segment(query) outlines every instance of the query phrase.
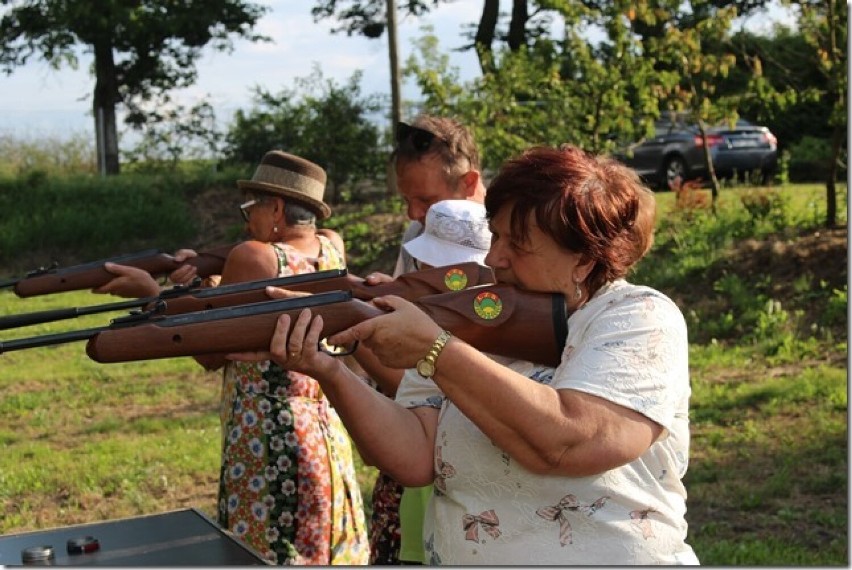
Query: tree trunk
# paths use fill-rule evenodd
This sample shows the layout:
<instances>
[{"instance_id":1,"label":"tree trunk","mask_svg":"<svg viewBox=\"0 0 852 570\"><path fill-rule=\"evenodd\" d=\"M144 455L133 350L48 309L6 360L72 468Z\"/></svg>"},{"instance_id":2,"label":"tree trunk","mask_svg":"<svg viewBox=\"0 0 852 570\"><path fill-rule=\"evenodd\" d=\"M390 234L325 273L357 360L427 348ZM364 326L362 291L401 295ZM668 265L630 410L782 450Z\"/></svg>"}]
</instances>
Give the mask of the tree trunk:
<instances>
[{"instance_id":1,"label":"tree trunk","mask_svg":"<svg viewBox=\"0 0 852 570\"><path fill-rule=\"evenodd\" d=\"M704 122L699 119L698 123L700 135L702 139L705 163L706 168L711 182L711 203L714 214L716 211L717 200L719 195L719 184L709 147Z\"/></svg>"},{"instance_id":2,"label":"tree trunk","mask_svg":"<svg viewBox=\"0 0 852 570\"><path fill-rule=\"evenodd\" d=\"M830 100L834 101L835 108L842 107L843 101L846 97L846 92L841 96L841 83L838 76L837 70L841 65L837 43L837 31L839 24L834 7L834 0L827 1L828 53L831 63L831 70L828 75ZM840 154L843 134L835 119L832 131L832 146L830 160L828 167L826 186L826 227L831 228L836 225L837 207L836 188L835 184L837 172L838 161ZM847 129L844 121L843 130Z\"/></svg>"},{"instance_id":3,"label":"tree trunk","mask_svg":"<svg viewBox=\"0 0 852 570\"><path fill-rule=\"evenodd\" d=\"M826 227L831 228L835 227L837 222L837 199L835 182L837 177L837 171L843 136L843 131L839 126L835 125L833 129L831 158L828 167L828 171L826 185Z\"/></svg>"},{"instance_id":4,"label":"tree trunk","mask_svg":"<svg viewBox=\"0 0 852 570\"><path fill-rule=\"evenodd\" d=\"M513 0L512 16L509 28L508 43L511 51L516 52L523 46L526 45L526 24L529 17L528 14L527 0Z\"/></svg>"},{"instance_id":5,"label":"tree trunk","mask_svg":"<svg viewBox=\"0 0 852 570\"><path fill-rule=\"evenodd\" d=\"M397 140L397 123L402 120L401 115L400 78L399 70L397 44L397 13L395 0L387 0L387 21L390 67L391 89L392 108L391 113L392 126L391 130L394 142ZM386 193L389 197L394 195L396 191L396 186L392 177L387 177L386 186Z\"/></svg>"},{"instance_id":6,"label":"tree trunk","mask_svg":"<svg viewBox=\"0 0 852 570\"><path fill-rule=\"evenodd\" d=\"M97 159L98 169L101 175L117 175L120 171L116 116L115 108L119 99L112 47L109 43L99 43L95 46L95 68L96 82L93 100L93 109L97 148Z\"/></svg>"},{"instance_id":7,"label":"tree trunk","mask_svg":"<svg viewBox=\"0 0 852 570\"><path fill-rule=\"evenodd\" d=\"M477 30L474 42L474 46L480 65L481 70L483 75L490 72L494 71L494 67L492 57L492 47L499 14L499 0L485 0L482 15Z\"/></svg>"}]
</instances>

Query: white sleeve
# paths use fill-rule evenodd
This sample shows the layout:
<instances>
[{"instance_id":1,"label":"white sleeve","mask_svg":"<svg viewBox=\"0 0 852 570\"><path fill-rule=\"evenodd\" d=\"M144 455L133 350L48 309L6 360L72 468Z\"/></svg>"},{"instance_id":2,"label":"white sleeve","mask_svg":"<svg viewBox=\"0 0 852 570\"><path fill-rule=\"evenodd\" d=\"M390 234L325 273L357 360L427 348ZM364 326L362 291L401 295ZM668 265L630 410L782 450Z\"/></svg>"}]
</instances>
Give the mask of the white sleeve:
<instances>
[{"instance_id":1,"label":"white sleeve","mask_svg":"<svg viewBox=\"0 0 852 570\"><path fill-rule=\"evenodd\" d=\"M554 387L579 390L602 398L638 412L670 430L681 402L689 393L687 329L682 314L672 301L660 293L648 288L630 287L628 291L607 295L586 305L569 318L569 333L562 362L554 374Z\"/></svg>"},{"instance_id":2,"label":"white sleeve","mask_svg":"<svg viewBox=\"0 0 852 570\"><path fill-rule=\"evenodd\" d=\"M408 408L425 407L429 407L440 409L445 398L442 392L432 380L424 378L417 373L415 369L407 369L404 374L396 393L395 401Z\"/></svg>"}]
</instances>

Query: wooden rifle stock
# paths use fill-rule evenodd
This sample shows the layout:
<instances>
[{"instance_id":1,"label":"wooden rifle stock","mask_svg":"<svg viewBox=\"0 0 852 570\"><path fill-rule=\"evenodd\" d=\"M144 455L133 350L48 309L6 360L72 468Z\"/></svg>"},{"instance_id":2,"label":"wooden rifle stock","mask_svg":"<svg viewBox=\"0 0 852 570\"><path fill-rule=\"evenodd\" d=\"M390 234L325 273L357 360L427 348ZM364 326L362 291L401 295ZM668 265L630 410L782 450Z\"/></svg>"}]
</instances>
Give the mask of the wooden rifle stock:
<instances>
[{"instance_id":1,"label":"wooden rifle stock","mask_svg":"<svg viewBox=\"0 0 852 570\"><path fill-rule=\"evenodd\" d=\"M423 297L415 303L442 327L483 352L525 360L554 367L560 363L567 336L567 314L564 297L560 294L530 292L519 290L508 284L496 284L478 287L455 293Z\"/></svg>"},{"instance_id":2,"label":"wooden rifle stock","mask_svg":"<svg viewBox=\"0 0 852 570\"><path fill-rule=\"evenodd\" d=\"M402 275L391 282L369 285L361 278L348 273L346 269L327 270L290 276L230 284L209 288L201 288L196 285L179 285L164 291L158 296L85 307L62 308L16 315L0 316L0 330L65 319L97 313L127 309L139 308L165 315L172 315L271 300L264 291L267 286L279 287L291 290L315 293L343 290L350 291L355 298L369 300L375 297L392 294L412 301L421 297L494 282L493 272L489 267L473 262L469 262L422 270Z\"/></svg>"},{"instance_id":3,"label":"wooden rifle stock","mask_svg":"<svg viewBox=\"0 0 852 570\"><path fill-rule=\"evenodd\" d=\"M233 352L268 350L279 316L285 312L290 313L294 322L304 308L310 307L313 313L324 315L323 337L342 331L364 320L380 315L383 311L364 301L353 299L350 292L334 291L302 297L280 300L272 300L256 303L163 317L129 327L111 329L100 332L88 340L86 351L91 359L104 363Z\"/></svg>"},{"instance_id":4,"label":"wooden rifle stock","mask_svg":"<svg viewBox=\"0 0 852 570\"><path fill-rule=\"evenodd\" d=\"M351 292L336 291L289 299L263 302L159 318L132 326L105 330L89 338L86 350L91 359L100 362L116 362L231 352L267 350L279 315L289 311L294 323L303 308L310 307L313 313L323 315L323 337L342 331L366 319L380 315L384 312L361 299L354 299ZM555 366L559 364L567 332L567 317L562 295L522 292L509 285L491 285L424 297L415 302L442 327L479 349L489 353Z\"/></svg>"},{"instance_id":5,"label":"wooden rifle stock","mask_svg":"<svg viewBox=\"0 0 852 570\"><path fill-rule=\"evenodd\" d=\"M55 264L47 268L43 267L30 272L22 278L1 283L5 287L13 286L15 294L21 297L26 297L67 291L96 288L105 284L115 277L103 267L107 261L135 267L145 270L155 277L167 274L184 264L196 266L200 277L221 273L226 258L234 244L213 249L199 252L197 257L181 262L175 261L172 256L155 249L117 256L96 261L58 269Z\"/></svg>"}]
</instances>

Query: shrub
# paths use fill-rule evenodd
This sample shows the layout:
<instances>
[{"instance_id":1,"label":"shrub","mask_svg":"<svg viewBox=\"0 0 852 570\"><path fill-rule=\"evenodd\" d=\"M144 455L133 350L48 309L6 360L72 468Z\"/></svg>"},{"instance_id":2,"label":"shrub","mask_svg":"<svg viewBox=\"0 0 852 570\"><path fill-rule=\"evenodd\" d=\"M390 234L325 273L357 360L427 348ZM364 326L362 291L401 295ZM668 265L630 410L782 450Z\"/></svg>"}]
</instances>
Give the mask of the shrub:
<instances>
[{"instance_id":1,"label":"shrub","mask_svg":"<svg viewBox=\"0 0 852 570\"><path fill-rule=\"evenodd\" d=\"M821 182L827 179L829 163L828 162L831 156L831 144L828 139L805 136L789 148L789 182ZM847 175L846 160L843 159L837 174L838 178L845 179Z\"/></svg>"}]
</instances>

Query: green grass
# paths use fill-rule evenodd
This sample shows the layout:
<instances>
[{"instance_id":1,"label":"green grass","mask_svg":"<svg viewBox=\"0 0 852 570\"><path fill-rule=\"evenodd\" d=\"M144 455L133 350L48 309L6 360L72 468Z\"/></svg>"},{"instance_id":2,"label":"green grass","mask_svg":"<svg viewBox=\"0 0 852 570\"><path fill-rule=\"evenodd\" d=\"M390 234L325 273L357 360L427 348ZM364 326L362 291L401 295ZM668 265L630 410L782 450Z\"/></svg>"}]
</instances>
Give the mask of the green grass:
<instances>
[{"instance_id":1,"label":"green grass","mask_svg":"<svg viewBox=\"0 0 852 570\"><path fill-rule=\"evenodd\" d=\"M845 263L796 266L795 278L778 279L776 272L802 248L798 238L820 231L823 212L821 186L778 188L766 211L751 213L742 204L743 188L723 189L718 216L675 210L671 193L657 194L660 212L656 245L632 280L656 286L680 302L690 326L691 410L692 449L687 477L689 540L704 565L848 565L847 342ZM88 359L82 342L3 353L0 371L0 534L193 507L214 514L219 456L219 373L206 373L189 358L100 365ZM0 315L102 303L112 300L82 291L22 299L4 290L0 295ZM102 314L0 332L0 338L8 339L104 325L117 314ZM792 244L771 268L739 254L749 240ZM367 508L375 472L358 462L358 475ZM348 213L353 239L367 239L356 213ZM845 186L839 210L845 213ZM365 255L375 255L375 248L364 247Z\"/></svg>"}]
</instances>

